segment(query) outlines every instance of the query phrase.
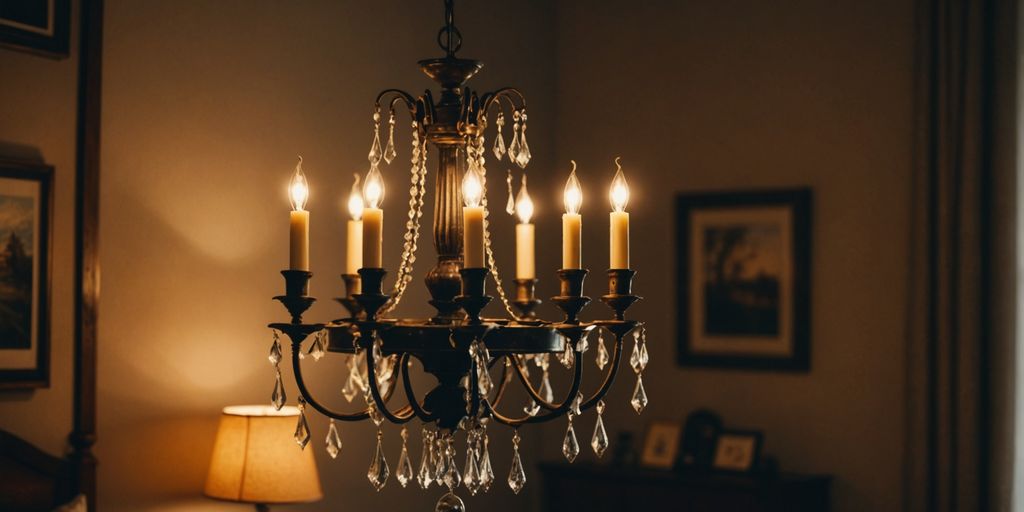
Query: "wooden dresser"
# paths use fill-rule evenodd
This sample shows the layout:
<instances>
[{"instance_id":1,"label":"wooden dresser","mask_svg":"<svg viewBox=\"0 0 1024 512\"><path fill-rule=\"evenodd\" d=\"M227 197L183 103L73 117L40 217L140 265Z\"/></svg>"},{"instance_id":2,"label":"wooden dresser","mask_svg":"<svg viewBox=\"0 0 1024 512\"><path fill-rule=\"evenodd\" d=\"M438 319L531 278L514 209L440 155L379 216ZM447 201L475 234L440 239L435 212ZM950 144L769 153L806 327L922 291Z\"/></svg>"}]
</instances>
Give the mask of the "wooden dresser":
<instances>
[{"instance_id":1,"label":"wooden dresser","mask_svg":"<svg viewBox=\"0 0 1024 512\"><path fill-rule=\"evenodd\" d=\"M830 476L782 474L772 478L759 478L737 475L692 475L643 469L621 469L591 464L541 464L543 503L545 512L563 512L573 510L584 510L588 512L652 511L673 510L692 512L822 512L829 510L829 494Z\"/></svg>"}]
</instances>

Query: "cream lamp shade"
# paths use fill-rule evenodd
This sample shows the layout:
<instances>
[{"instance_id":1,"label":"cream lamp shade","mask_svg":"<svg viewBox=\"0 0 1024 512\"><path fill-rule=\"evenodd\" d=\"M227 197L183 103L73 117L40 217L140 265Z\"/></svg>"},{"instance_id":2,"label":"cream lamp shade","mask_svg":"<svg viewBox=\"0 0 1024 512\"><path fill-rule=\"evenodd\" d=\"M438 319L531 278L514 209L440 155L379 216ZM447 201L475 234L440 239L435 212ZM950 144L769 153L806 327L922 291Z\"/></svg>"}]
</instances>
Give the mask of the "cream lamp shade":
<instances>
[{"instance_id":1,"label":"cream lamp shade","mask_svg":"<svg viewBox=\"0 0 1024 512\"><path fill-rule=\"evenodd\" d=\"M312 450L303 450L292 440L299 411L296 407L284 407L279 411L269 406L231 406L224 408L220 421L204 492L208 497L232 501L259 504L284 504L316 501L322 499L322 490Z\"/></svg>"}]
</instances>

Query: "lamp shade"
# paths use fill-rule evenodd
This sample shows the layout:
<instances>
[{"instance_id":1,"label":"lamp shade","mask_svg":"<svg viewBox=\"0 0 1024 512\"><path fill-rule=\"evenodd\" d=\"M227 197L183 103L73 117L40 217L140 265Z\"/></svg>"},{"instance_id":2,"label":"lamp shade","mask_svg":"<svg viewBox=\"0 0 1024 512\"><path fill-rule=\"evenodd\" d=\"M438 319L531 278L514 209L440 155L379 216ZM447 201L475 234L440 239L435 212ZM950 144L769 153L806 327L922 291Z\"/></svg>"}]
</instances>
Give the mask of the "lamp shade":
<instances>
[{"instance_id":1,"label":"lamp shade","mask_svg":"<svg viewBox=\"0 0 1024 512\"><path fill-rule=\"evenodd\" d=\"M249 503L272 504L310 502L322 499L322 490L312 450L303 450L292 440L299 411L296 407L284 407L279 411L269 406L232 406L224 408L220 421L205 487L205 494L212 498Z\"/></svg>"}]
</instances>

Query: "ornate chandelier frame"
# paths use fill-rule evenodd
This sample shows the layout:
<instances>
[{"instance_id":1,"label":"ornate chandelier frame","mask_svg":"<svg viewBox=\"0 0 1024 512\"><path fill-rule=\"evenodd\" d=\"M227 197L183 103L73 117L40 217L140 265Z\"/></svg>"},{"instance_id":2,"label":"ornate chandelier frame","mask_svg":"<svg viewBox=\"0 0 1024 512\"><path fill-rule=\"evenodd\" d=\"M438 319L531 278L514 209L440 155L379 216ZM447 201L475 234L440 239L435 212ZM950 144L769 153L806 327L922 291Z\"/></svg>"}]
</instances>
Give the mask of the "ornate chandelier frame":
<instances>
[{"instance_id":1,"label":"ornate chandelier frame","mask_svg":"<svg viewBox=\"0 0 1024 512\"><path fill-rule=\"evenodd\" d=\"M378 445L367 476L379 492L391 474L382 450L382 422L404 425L415 419L436 425L436 432L424 427L420 470L414 474L407 448L407 431L403 425L403 447L395 475L403 486L413 479L426 490L433 482L449 489L438 504L438 510L463 510L462 501L451 492L462 483L472 494L488 490L495 477L489 455L486 428L491 421L516 429L509 485L517 494L527 480L518 451L519 427L567 417L568 427L563 452L571 462L579 452L572 420L593 407L599 412L591 446L600 457L608 445L602 418L604 398L616 378L627 334L635 334L630 364L638 376L631 403L639 414L647 403L641 375L648 359L643 323L625 318L625 311L640 298L631 292L634 269L608 269L608 293L599 298L613 311L611 319L585 322L578 316L591 300L583 292L586 269L559 269L560 294L550 299L566 314L563 321L550 322L536 318L535 279L516 279L515 299L506 297L491 248L486 195L485 140L489 114L496 113L494 152L499 161L506 156L524 171L531 157L526 138L526 100L521 92L509 87L481 95L463 85L484 66L480 61L455 57L463 41L454 21L453 0L445 0L445 24L436 37L446 56L418 61L422 71L441 86L437 102L428 88L419 98L398 89L386 89L375 98L374 138L369 157L372 172L395 158L394 137L396 111L406 110L411 117L412 139L409 205L401 264L392 291L383 293L384 268L360 268L357 274L343 274L346 296L337 299L348 311L347 317L326 323L304 323L303 314L316 300L307 294L311 271L283 270L287 293L276 297L289 311L292 321L268 324L275 332L269 360L277 367L283 359L278 333L286 335L291 345L291 359L301 412L295 438L304 449L311 436L304 412L307 404L331 420L326 443L329 454L336 457L341 444L335 423L372 419L378 427ZM438 160L434 199L433 240L439 259L425 278L437 314L429 319L397 319L385 317L399 304L412 275L426 189L428 142L438 150ZM301 364L307 354L317 361L327 352L351 355L346 363L350 373L343 393L350 403L361 391L367 407L355 413L339 412L321 403L306 385ZM463 268L463 202L459 168L461 161L483 178L485 268ZM598 387L590 396L582 393L583 357L589 346L588 336L598 330L597 365L604 372ZM572 382L564 396L556 401L547 377L550 354L572 371ZM516 379L530 398L522 416L498 411L507 388ZM420 400L410 378L411 359L416 359L439 383ZM484 288L488 277L494 281L509 319L482 318L479 313L492 299ZM467 460L461 473L455 460L453 436L458 429L467 431ZM272 400L279 409L287 401L279 367ZM389 140L384 150L379 142L382 110L388 110ZM506 148L502 131L507 107L513 120L512 143ZM388 403L400 386L408 404L389 410ZM539 387L530 382L529 361L543 372ZM602 329L615 338L610 351L604 345ZM494 381L490 371L499 365L500 377Z\"/></svg>"}]
</instances>

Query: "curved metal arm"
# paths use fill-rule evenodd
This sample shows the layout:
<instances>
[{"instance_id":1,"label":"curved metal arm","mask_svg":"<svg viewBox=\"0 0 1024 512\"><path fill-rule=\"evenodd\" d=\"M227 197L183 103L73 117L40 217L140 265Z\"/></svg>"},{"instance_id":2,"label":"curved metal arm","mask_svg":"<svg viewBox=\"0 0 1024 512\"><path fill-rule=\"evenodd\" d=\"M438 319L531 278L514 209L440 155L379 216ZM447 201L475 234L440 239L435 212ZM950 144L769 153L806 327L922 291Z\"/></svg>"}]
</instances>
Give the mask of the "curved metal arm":
<instances>
[{"instance_id":1,"label":"curved metal arm","mask_svg":"<svg viewBox=\"0 0 1024 512\"><path fill-rule=\"evenodd\" d=\"M303 379L300 360L301 346L301 342L292 341L292 364L295 380L301 394L305 401L322 414L330 418L341 421L359 421L367 419L369 415L368 409L358 413L348 414L336 412L317 402L307 388Z\"/></svg>"},{"instance_id":2,"label":"curved metal arm","mask_svg":"<svg viewBox=\"0 0 1024 512\"><path fill-rule=\"evenodd\" d=\"M379 107L383 98L390 94L394 94L395 96L389 103L389 108L394 108L394 102L400 99L404 101L408 109L415 115L416 105L416 99L410 94L399 89L385 89L379 93L375 99L375 105Z\"/></svg>"},{"instance_id":3,"label":"curved metal arm","mask_svg":"<svg viewBox=\"0 0 1024 512\"><path fill-rule=\"evenodd\" d=\"M480 103L481 107L479 113L486 114L495 101L499 101L503 96L508 102L513 110L520 108L526 108L526 100L524 95L518 89L511 87L504 87L493 92L484 94ZM513 95L519 98L520 106L517 107L511 96Z\"/></svg>"},{"instance_id":4,"label":"curved metal arm","mask_svg":"<svg viewBox=\"0 0 1024 512\"><path fill-rule=\"evenodd\" d=\"M410 404L395 413L388 411L385 400L382 399L377 383L376 370L373 359L373 353L372 348L365 349L367 360L367 370L368 387L377 409L382 415L391 422L397 424L403 424L416 417ZM394 386L390 387L389 392L393 391Z\"/></svg>"},{"instance_id":5,"label":"curved metal arm","mask_svg":"<svg viewBox=\"0 0 1024 512\"><path fill-rule=\"evenodd\" d=\"M426 412L415 397L415 392L413 389L409 373L409 365L410 353L404 353L400 361L404 388L410 406L413 411L420 420L426 422L436 421L437 417L435 414Z\"/></svg>"},{"instance_id":6,"label":"curved metal arm","mask_svg":"<svg viewBox=\"0 0 1024 512\"><path fill-rule=\"evenodd\" d=\"M561 402L557 407L546 414L534 416L528 416L514 419L502 415L496 411L488 404L483 404L487 411L498 422L511 427L518 427L525 424L530 424L543 423L563 416L569 409L578 393L582 379L582 371L581 352L574 349L575 360L573 381L566 399Z\"/></svg>"}]
</instances>

